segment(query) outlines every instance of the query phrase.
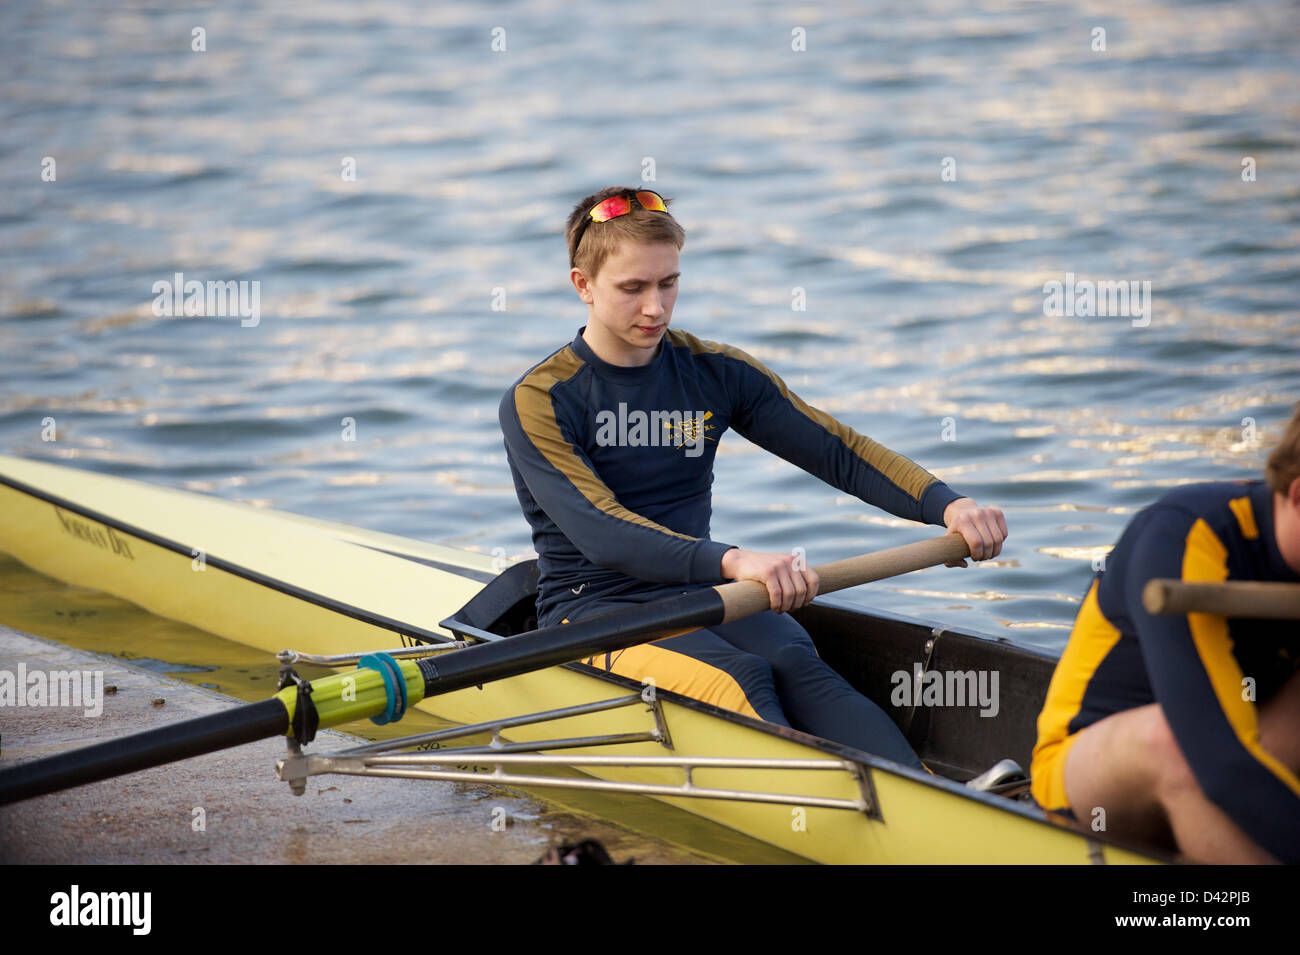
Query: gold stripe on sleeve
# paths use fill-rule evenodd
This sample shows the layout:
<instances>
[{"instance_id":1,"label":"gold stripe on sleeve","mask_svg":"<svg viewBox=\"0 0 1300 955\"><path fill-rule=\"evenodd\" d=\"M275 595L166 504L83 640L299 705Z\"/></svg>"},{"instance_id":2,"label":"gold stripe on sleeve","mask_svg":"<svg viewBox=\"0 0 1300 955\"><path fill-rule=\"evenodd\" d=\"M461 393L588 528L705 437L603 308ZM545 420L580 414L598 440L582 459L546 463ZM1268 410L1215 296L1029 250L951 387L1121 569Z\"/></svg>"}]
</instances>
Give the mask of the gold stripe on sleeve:
<instances>
[{"instance_id":1,"label":"gold stripe on sleeve","mask_svg":"<svg viewBox=\"0 0 1300 955\"><path fill-rule=\"evenodd\" d=\"M566 440L556 419L550 388L557 383L569 380L580 371L584 363L571 347L566 346L523 378L514 391L515 409L524 432L545 459L570 481L589 503L603 513L628 523L667 535L690 541L700 539L668 529L622 506L612 492L582 460L571 443Z\"/></svg>"},{"instance_id":2,"label":"gold stripe on sleeve","mask_svg":"<svg viewBox=\"0 0 1300 955\"><path fill-rule=\"evenodd\" d=\"M1257 539L1259 535L1258 529L1250 500L1248 495L1228 501L1228 505L1234 514L1245 538L1250 539Z\"/></svg>"}]
</instances>

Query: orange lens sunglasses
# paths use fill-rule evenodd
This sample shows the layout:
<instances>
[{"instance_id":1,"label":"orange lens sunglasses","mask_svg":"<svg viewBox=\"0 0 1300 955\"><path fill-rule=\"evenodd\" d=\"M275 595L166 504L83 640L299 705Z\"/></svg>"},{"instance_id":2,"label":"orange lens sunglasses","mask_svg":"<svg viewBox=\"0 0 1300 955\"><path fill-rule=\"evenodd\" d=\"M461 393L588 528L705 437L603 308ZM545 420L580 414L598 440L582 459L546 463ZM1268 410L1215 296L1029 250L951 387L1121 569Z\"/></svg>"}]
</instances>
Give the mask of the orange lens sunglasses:
<instances>
[{"instance_id":1,"label":"orange lens sunglasses","mask_svg":"<svg viewBox=\"0 0 1300 955\"><path fill-rule=\"evenodd\" d=\"M656 192L645 190L610 197L598 203L589 210L588 217L583 220L582 228L574 244L575 255L585 233L591 222L604 222L626 215L632 211L632 203L633 197L642 208L651 211L667 212L666 205L662 197Z\"/></svg>"},{"instance_id":2,"label":"orange lens sunglasses","mask_svg":"<svg viewBox=\"0 0 1300 955\"><path fill-rule=\"evenodd\" d=\"M588 213L592 222L603 222L628 214L632 208L631 201L633 196L626 194L607 198L596 205ZM637 202L644 208L651 211L667 212L666 206L661 196L653 191L639 191L634 194Z\"/></svg>"}]
</instances>

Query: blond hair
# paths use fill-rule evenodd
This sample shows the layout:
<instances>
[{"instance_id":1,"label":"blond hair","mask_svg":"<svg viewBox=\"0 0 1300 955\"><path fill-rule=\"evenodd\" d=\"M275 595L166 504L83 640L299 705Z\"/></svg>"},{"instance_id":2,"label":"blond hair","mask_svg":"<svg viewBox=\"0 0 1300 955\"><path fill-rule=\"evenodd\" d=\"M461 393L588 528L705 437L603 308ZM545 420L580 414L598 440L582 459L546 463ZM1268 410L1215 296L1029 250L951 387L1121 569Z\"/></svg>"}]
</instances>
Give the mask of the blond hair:
<instances>
[{"instance_id":1,"label":"blond hair","mask_svg":"<svg viewBox=\"0 0 1300 955\"><path fill-rule=\"evenodd\" d=\"M639 190L630 187L620 186L603 189L579 201L567 219L566 234L570 266L581 269L590 281L594 279L601 268L622 242L657 243L672 243L679 251L684 245L685 231L670 213L647 210L634 200L629 214L601 223L591 221L589 213L596 204L612 196L633 194ZM665 206L674 201L664 197Z\"/></svg>"}]
</instances>

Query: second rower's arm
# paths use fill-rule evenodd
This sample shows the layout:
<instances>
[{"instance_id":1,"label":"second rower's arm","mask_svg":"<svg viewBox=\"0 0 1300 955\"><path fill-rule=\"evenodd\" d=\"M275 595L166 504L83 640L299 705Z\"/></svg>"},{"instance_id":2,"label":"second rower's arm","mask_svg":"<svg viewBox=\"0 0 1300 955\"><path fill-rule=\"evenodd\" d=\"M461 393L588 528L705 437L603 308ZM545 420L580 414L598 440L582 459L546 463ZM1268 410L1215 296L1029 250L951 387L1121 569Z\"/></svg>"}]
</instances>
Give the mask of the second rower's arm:
<instances>
[{"instance_id":1,"label":"second rower's arm","mask_svg":"<svg viewBox=\"0 0 1300 955\"><path fill-rule=\"evenodd\" d=\"M1141 602L1141 594L1148 580L1161 577L1197 582L1215 582L1227 579L1226 548L1204 520L1169 508L1154 512L1120 573L1124 575L1127 608L1139 639L1155 698L1204 796L1219 807L1233 822L1276 858L1290 864L1300 863L1300 780L1292 769L1261 745L1259 709L1243 688L1247 685L1235 655L1226 619L1212 614L1150 614Z\"/></svg>"}]
</instances>

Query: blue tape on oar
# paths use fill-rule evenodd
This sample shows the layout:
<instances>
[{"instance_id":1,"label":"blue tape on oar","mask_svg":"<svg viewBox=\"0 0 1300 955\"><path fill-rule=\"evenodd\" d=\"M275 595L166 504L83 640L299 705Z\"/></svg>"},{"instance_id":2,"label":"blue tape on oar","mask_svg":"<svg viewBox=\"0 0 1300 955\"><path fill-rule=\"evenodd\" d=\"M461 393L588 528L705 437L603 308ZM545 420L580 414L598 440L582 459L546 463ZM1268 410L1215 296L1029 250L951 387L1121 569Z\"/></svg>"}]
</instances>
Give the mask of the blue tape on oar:
<instances>
[{"instance_id":1,"label":"blue tape on oar","mask_svg":"<svg viewBox=\"0 0 1300 955\"><path fill-rule=\"evenodd\" d=\"M371 717L372 722L378 725L384 725L401 719L407 707L407 700L405 680L398 664L392 656L382 652L362 655L357 664L358 669L371 669L379 672L384 682L387 696L387 706L385 712L379 716Z\"/></svg>"}]
</instances>

